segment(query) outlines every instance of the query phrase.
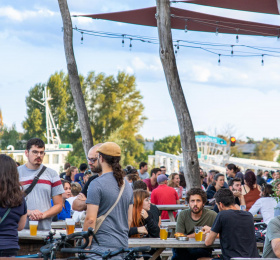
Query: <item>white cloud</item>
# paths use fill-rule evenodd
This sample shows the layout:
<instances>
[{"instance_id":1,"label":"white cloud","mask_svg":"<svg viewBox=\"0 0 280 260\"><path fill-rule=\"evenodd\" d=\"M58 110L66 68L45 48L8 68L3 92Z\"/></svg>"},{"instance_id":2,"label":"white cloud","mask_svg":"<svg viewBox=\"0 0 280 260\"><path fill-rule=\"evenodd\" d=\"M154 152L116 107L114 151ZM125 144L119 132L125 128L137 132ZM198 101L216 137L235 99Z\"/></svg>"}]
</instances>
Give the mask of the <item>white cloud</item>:
<instances>
[{"instance_id":1,"label":"white cloud","mask_svg":"<svg viewBox=\"0 0 280 260\"><path fill-rule=\"evenodd\" d=\"M55 15L55 12L51 11L47 9L39 9L34 11L32 10L18 10L10 6L6 6L4 7L0 7L0 17L4 17L17 22L21 22L27 19L29 19L37 17L51 17Z\"/></svg>"}]
</instances>

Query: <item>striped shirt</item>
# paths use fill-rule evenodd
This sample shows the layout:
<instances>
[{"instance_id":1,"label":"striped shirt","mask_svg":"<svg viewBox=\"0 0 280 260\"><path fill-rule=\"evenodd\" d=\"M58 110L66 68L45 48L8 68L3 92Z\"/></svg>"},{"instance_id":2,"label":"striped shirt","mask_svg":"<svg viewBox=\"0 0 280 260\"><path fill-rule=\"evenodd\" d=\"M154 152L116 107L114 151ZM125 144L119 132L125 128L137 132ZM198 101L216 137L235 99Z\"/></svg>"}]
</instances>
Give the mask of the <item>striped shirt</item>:
<instances>
[{"instance_id":1,"label":"striped shirt","mask_svg":"<svg viewBox=\"0 0 280 260\"><path fill-rule=\"evenodd\" d=\"M41 176L37 183L34 187L32 191L27 195L26 200L28 210L34 210L36 209L42 212L44 212L51 208L51 198L58 195L65 193L58 174L53 169L47 168ZM25 190L30 186L34 178L39 172L43 168L43 163L37 170L33 170L28 168L24 165L18 167L19 175L19 179L21 184ZM51 230L51 224L52 218L46 218L46 219L39 221L38 230ZM26 223L25 228L29 228L29 217Z\"/></svg>"}]
</instances>

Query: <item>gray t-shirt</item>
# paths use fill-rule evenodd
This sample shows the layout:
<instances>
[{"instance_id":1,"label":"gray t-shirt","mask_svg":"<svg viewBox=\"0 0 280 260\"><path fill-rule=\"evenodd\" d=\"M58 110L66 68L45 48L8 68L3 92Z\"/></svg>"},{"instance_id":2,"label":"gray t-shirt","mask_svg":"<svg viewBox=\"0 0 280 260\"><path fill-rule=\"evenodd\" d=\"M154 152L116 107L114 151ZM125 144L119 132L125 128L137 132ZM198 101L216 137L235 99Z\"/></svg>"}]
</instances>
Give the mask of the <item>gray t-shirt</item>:
<instances>
[{"instance_id":1,"label":"gray t-shirt","mask_svg":"<svg viewBox=\"0 0 280 260\"><path fill-rule=\"evenodd\" d=\"M100 247L112 247L110 248L128 247L128 233L129 229L128 224L128 211L129 205L133 204L133 192L129 184L125 179L125 187L122 195L119 201L115 207L112 211L106 218L100 227L96 234ZM86 202L88 204L98 205L99 207L98 213L97 217L106 214L106 213L116 201L120 191L120 189L117 184L117 182L112 172L108 172L93 180L89 185L88 194ZM93 243L94 247L97 245Z\"/></svg>"},{"instance_id":2,"label":"gray t-shirt","mask_svg":"<svg viewBox=\"0 0 280 260\"><path fill-rule=\"evenodd\" d=\"M141 175L140 170L138 170L139 178L140 176L141 180L147 179L150 178L149 174L150 173L146 172L142 174Z\"/></svg>"},{"instance_id":3,"label":"gray t-shirt","mask_svg":"<svg viewBox=\"0 0 280 260\"><path fill-rule=\"evenodd\" d=\"M42 212L44 212L51 208L51 198L57 195L64 193L64 190L60 179L58 174L53 169L47 168L41 176L31 192L27 195L26 200L28 210L34 210L36 209ZM18 167L19 177L20 182L25 191L31 184L34 178L39 172L43 166L42 164L37 170L33 170L26 167L26 165L21 165L23 166ZM38 230L50 230L51 226L52 218L49 218L39 221ZM28 217L26 223L25 228L29 228L29 219Z\"/></svg>"},{"instance_id":4,"label":"gray t-shirt","mask_svg":"<svg viewBox=\"0 0 280 260\"><path fill-rule=\"evenodd\" d=\"M265 240L263 255L263 258L277 258L277 257L274 253L271 244L271 242L273 239L280 238L280 216L277 216L269 222L267 229Z\"/></svg>"}]
</instances>

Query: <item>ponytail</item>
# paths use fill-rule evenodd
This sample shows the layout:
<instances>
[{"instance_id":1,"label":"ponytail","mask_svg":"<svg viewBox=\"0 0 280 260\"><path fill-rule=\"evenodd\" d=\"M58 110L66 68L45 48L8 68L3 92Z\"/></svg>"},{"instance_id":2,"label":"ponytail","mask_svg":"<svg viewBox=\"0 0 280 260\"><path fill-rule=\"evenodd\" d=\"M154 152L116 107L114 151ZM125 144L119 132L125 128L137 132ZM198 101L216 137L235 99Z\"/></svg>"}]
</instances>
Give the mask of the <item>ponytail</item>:
<instances>
[{"instance_id":1,"label":"ponytail","mask_svg":"<svg viewBox=\"0 0 280 260\"><path fill-rule=\"evenodd\" d=\"M124 181L123 179L125 174L124 173L121 166L119 162L120 162L121 158L120 156L111 156L103 154L104 153L99 152L100 154L104 159L107 164L112 167L113 175L115 178L117 182L119 188L123 185Z\"/></svg>"}]
</instances>

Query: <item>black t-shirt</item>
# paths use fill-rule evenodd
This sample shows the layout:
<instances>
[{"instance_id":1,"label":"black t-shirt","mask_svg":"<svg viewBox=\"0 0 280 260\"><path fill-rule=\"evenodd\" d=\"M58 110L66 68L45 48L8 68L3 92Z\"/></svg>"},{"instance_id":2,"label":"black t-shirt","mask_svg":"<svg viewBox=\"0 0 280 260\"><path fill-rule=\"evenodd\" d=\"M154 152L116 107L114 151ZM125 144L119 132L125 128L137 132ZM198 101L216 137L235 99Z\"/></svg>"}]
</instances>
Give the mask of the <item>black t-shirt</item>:
<instances>
[{"instance_id":1,"label":"black t-shirt","mask_svg":"<svg viewBox=\"0 0 280 260\"><path fill-rule=\"evenodd\" d=\"M66 173L67 172L62 172L60 175L60 177L61 179L65 179Z\"/></svg>"},{"instance_id":2,"label":"black t-shirt","mask_svg":"<svg viewBox=\"0 0 280 260\"><path fill-rule=\"evenodd\" d=\"M230 258L237 257L250 258L259 257L256 245L254 222L253 217L251 213L245 211L235 210L224 210L219 212L217 216L211 229L214 232L220 234L220 241L222 250L223 258L226 260L230 260Z\"/></svg>"},{"instance_id":3,"label":"black t-shirt","mask_svg":"<svg viewBox=\"0 0 280 260\"><path fill-rule=\"evenodd\" d=\"M87 197L87 194L89 185L91 182L92 181L96 178L100 176L98 175L93 175L95 176L91 176L86 183L83 188L81 192L82 193Z\"/></svg>"}]
</instances>

